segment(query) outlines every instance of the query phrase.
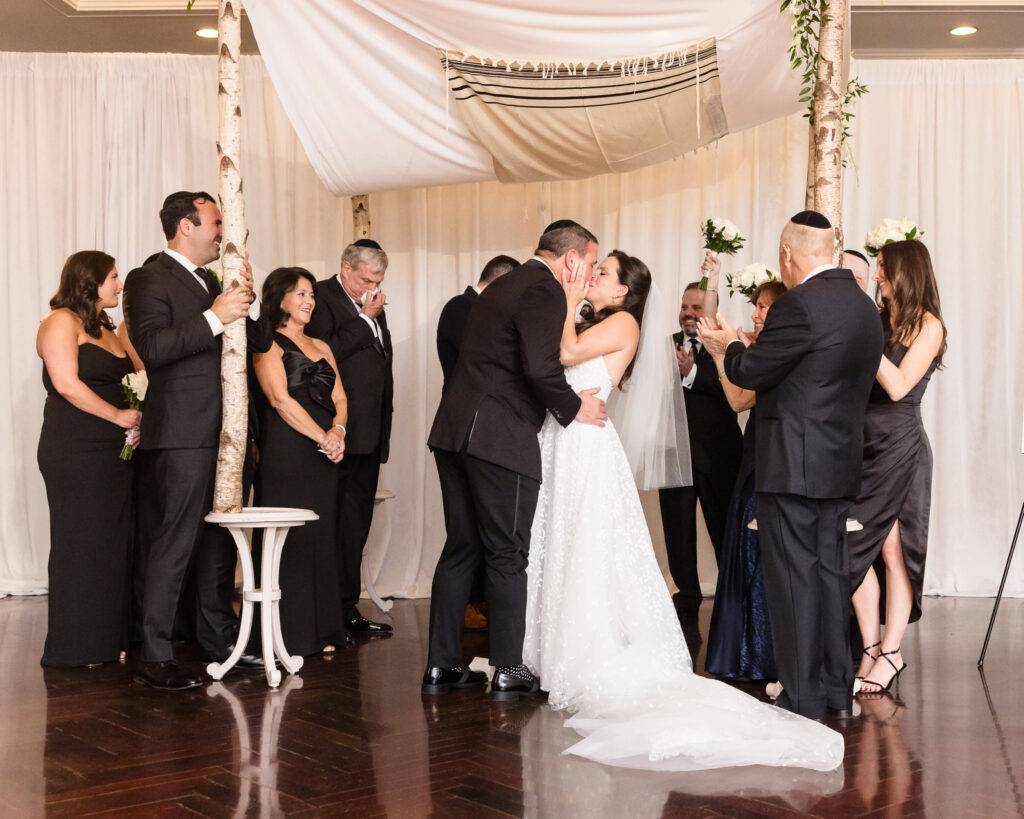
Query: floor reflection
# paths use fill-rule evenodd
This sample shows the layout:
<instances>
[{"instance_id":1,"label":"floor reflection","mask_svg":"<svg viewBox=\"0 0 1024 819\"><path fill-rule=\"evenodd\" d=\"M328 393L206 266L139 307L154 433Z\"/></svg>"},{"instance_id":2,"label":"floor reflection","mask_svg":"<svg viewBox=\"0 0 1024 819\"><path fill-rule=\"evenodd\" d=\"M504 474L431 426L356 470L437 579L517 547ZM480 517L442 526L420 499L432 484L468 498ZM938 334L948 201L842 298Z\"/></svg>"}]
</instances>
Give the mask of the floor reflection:
<instances>
[{"instance_id":1,"label":"floor reflection","mask_svg":"<svg viewBox=\"0 0 1024 819\"><path fill-rule=\"evenodd\" d=\"M235 738L238 750L236 771L239 782L238 800L234 813L234 817L258 816L262 819L283 815L278 787L278 754L280 730L289 694L302 688L303 680L299 675L287 675L278 689L268 689L263 701L258 747L252 742L249 723L242 701L224 683L216 682L205 688L208 697L224 699L229 705L234 722Z\"/></svg>"},{"instance_id":2,"label":"floor reflection","mask_svg":"<svg viewBox=\"0 0 1024 819\"><path fill-rule=\"evenodd\" d=\"M853 756L848 750L847 757L852 765L852 782L865 811L880 810L882 816L904 816L909 811L924 810L921 782L921 766L913 764L904 738L901 724L906 706L899 699L883 694L858 696L857 701L860 710L858 743Z\"/></svg>"}]
</instances>

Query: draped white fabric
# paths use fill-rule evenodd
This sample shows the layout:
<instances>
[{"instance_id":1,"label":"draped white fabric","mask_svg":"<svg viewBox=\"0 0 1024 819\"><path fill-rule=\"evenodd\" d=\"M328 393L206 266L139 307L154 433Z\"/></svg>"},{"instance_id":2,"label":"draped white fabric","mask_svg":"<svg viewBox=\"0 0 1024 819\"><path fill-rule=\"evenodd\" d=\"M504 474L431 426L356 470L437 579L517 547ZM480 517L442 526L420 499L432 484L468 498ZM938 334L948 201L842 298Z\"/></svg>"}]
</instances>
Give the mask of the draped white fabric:
<instances>
[{"instance_id":1,"label":"draped white fabric","mask_svg":"<svg viewBox=\"0 0 1024 819\"><path fill-rule=\"evenodd\" d=\"M994 594L1024 491L1024 458L1018 452L1024 386L1018 318L1024 309L1024 285L1015 248L1024 214L1020 145L1024 143L1024 61L958 62L862 61L854 69L870 87L853 123L855 164L848 172L845 197L848 246L860 246L864 233L885 216L911 216L922 226L935 262L951 341L946 370L937 374L924 401L924 416L935 454L935 484L926 591L962 594ZM122 274L163 245L156 213L165 194L178 188L216 189L214 59L164 55L51 55L0 53L0 90L8 113L0 160L0 258L8 298L6 343L0 357L0 375L10 387L0 403L0 592L26 593L46 588L47 503L35 460L43 397L33 337L67 254L96 246L114 254ZM433 336L442 303L476 279L485 261L501 252L527 258L541 228L554 218L573 217L595 230L605 251L618 246L645 259L667 295L696 278L701 258L698 222L713 214L735 220L749 241L725 271L753 261L774 262L781 223L803 205L806 121L795 115L726 138L714 148L629 174L573 182L502 185L490 182L371 195L373 233L392 257L385 284L395 348L396 409L391 458L381 480L397 496L376 513L371 560L381 594L424 597L445 536L436 473L424 441L441 389ZM312 171L258 58L242 59L246 212L258 281L275 265L303 264L321 278L333 273L351 233L349 201L330 196ZM749 307L734 297L722 306L727 318L749 322ZM1018 556L1007 590L1024 594L1024 562ZM657 541L661 524L648 514Z\"/></svg>"}]
</instances>

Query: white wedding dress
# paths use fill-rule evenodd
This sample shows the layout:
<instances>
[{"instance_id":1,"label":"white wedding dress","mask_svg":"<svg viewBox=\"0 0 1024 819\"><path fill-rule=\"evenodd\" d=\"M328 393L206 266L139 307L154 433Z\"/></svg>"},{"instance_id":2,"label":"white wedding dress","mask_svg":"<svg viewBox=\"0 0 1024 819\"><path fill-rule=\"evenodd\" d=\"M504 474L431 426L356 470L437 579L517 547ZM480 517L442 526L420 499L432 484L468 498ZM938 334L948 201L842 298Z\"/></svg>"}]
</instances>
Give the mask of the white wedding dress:
<instances>
[{"instance_id":1,"label":"white wedding dress","mask_svg":"<svg viewBox=\"0 0 1024 819\"><path fill-rule=\"evenodd\" d=\"M529 560L527 614L524 662L540 679L552 707L574 714L566 723L585 738L565 751L610 765L661 770L694 770L747 765L789 766L829 771L843 763L844 741L840 733L753 698L723 683L695 675L682 630L656 559L630 466L611 422L602 427L573 423L563 429L549 414L540 433L543 480L533 525ZM600 397L606 401L613 387L602 357L566 369L566 378L574 391L601 386Z\"/></svg>"}]
</instances>

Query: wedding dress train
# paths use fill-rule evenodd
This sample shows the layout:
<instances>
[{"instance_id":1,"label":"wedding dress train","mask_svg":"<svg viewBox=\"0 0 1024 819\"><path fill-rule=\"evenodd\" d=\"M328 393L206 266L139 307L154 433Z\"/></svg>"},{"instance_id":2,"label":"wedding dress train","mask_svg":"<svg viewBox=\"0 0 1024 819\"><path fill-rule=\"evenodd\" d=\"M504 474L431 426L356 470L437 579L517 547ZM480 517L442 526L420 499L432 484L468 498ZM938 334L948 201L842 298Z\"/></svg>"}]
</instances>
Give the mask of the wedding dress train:
<instances>
[{"instance_id":1,"label":"wedding dress train","mask_svg":"<svg viewBox=\"0 0 1024 819\"><path fill-rule=\"evenodd\" d=\"M540 438L544 477L533 525L528 572L527 618L523 661L539 676L551 706L573 714L566 724L585 737L565 752L611 765L660 770L693 770L746 765L790 766L828 771L843 763L843 736L823 725L758 701L726 684L696 675L673 605L656 559L630 466L611 422L604 427L575 423L563 428L549 416L542 427ZM574 390L601 387L599 396L606 401L613 387L602 357L566 369L566 377Z\"/></svg>"}]
</instances>

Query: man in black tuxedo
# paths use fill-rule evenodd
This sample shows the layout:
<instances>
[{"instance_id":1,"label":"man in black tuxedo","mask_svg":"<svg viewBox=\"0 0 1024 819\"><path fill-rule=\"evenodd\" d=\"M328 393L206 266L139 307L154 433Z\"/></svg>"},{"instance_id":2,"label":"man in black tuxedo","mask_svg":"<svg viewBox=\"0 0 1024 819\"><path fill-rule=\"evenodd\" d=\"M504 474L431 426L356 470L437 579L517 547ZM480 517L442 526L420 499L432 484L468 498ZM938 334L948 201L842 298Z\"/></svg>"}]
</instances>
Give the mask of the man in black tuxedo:
<instances>
[{"instance_id":1,"label":"man in black tuxedo","mask_svg":"<svg viewBox=\"0 0 1024 819\"><path fill-rule=\"evenodd\" d=\"M243 270L241 286L222 293L216 277L203 266L220 256L221 214L212 197L204 192L178 192L166 198L159 216L169 245L157 258L130 272L125 282L123 304L129 338L146 365L149 382L142 423L140 448L144 451L148 480L142 490L149 495L142 575L143 657L134 675L137 681L163 690L179 690L201 685L201 677L184 671L174 662L173 631L176 610L190 564L194 564L196 591L196 637L209 660L222 661L231 653L237 622L233 609L235 550L225 529L203 522L212 505L221 416L221 335L225 324L259 314L259 304L253 301L251 270ZM251 344L258 350L267 343L255 321L248 322ZM245 654L238 664L243 668L262 669L261 659Z\"/></svg>"},{"instance_id":2,"label":"man in black tuxedo","mask_svg":"<svg viewBox=\"0 0 1024 819\"><path fill-rule=\"evenodd\" d=\"M714 361L697 336L697 322L704 315L706 299L711 291L700 290L698 282L693 282L684 289L679 317L681 331L673 336L685 402L693 481L691 486L659 489L659 500L670 572L678 590L673 599L678 615L683 622L695 620L702 598L697 568L697 531L696 508L698 499L717 560L724 534L728 509L742 454L742 436L735 413L726 399ZM704 262L717 270L718 261L709 257Z\"/></svg>"},{"instance_id":3,"label":"man in black tuxedo","mask_svg":"<svg viewBox=\"0 0 1024 819\"><path fill-rule=\"evenodd\" d=\"M532 522L542 476L538 435L547 409L563 427L575 420L603 425L606 408L591 389L576 395L567 384L559 358L559 345L566 312L561 276L582 261L584 275L592 276L597 259L597 239L583 227L573 226L545 232L534 257L490 285L478 299L470 315L458 361L442 397L428 440L437 462L448 537L433 576L428 664L421 690L429 695L486 682L486 674L469 671L463 663L460 640L462 622L471 585L482 561L486 567L486 595L489 608L490 661L496 668L490 692L495 699L510 699L539 691L539 682L521 663L525 631L526 575Z\"/></svg>"},{"instance_id":4,"label":"man in black tuxedo","mask_svg":"<svg viewBox=\"0 0 1024 819\"><path fill-rule=\"evenodd\" d=\"M810 718L850 716L852 689L852 671L848 637L851 597L845 529L847 514L860 487L865 409L884 346L878 310L858 286L850 270L833 267L835 233L827 219L814 210L797 214L782 232L779 255L782 280L790 289L774 302L756 344L748 348L719 317L720 329L707 319L701 321L700 334L712 351L725 349L725 373L734 384L757 392L756 464L757 517L766 591L779 676L784 689L778 704Z\"/></svg>"},{"instance_id":5,"label":"man in black tuxedo","mask_svg":"<svg viewBox=\"0 0 1024 819\"><path fill-rule=\"evenodd\" d=\"M519 266L519 262L508 255L499 255L490 260L484 267L476 285L468 286L464 292L451 298L442 309L438 323L436 337L437 351L443 374L442 392L455 367L470 311L478 296L490 283ZM484 598L484 574L482 565L474 581L465 615L465 628L473 630L482 630L487 628L486 616L479 607Z\"/></svg>"},{"instance_id":6,"label":"man in black tuxedo","mask_svg":"<svg viewBox=\"0 0 1024 819\"><path fill-rule=\"evenodd\" d=\"M384 311L385 297L380 288L387 270L388 258L377 242L362 238L344 249L339 275L315 284L316 306L306 330L307 334L328 343L334 355L348 400L348 424L345 430L345 456L339 465L338 524L339 582L343 616L347 631L382 637L392 631L391 625L365 619L357 607L361 591L361 561L372 521L380 465L388 460L393 401L392 342Z\"/></svg>"},{"instance_id":7,"label":"man in black tuxedo","mask_svg":"<svg viewBox=\"0 0 1024 819\"><path fill-rule=\"evenodd\" d=\"M493 281L519 266L518 260L506 255L499 255L490 260L483 269L476 285L467 286L464 292L451 298L442 309L438 323L436 337L438 355L441 365L445 385L455 367L470 311L480 293Z\"/></svg>"}]
</instances>

